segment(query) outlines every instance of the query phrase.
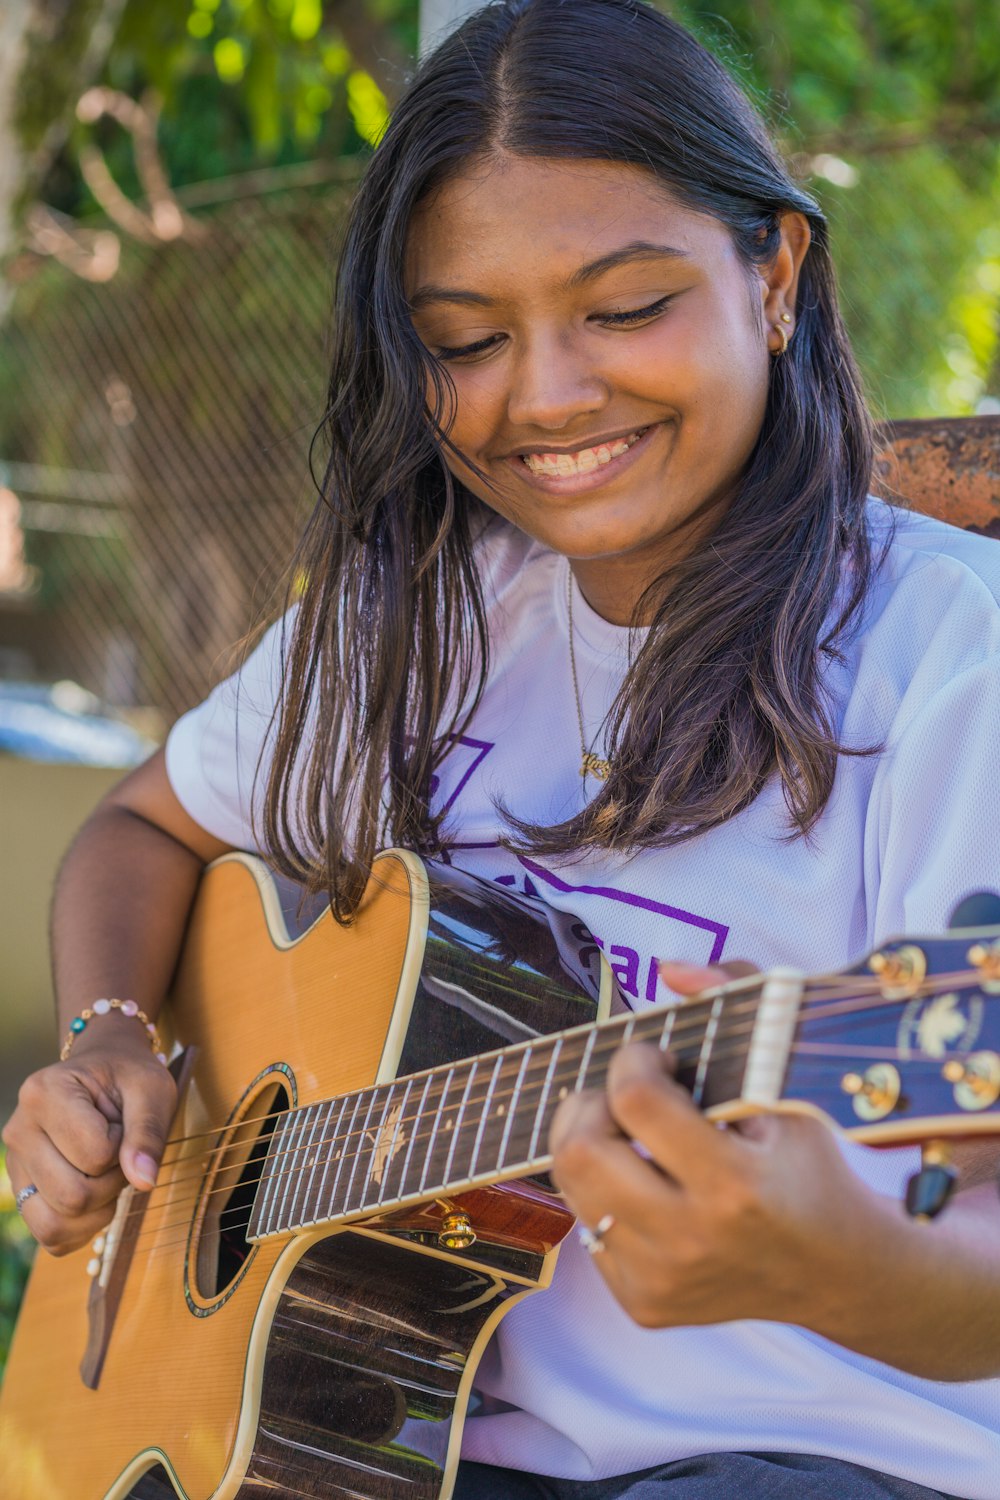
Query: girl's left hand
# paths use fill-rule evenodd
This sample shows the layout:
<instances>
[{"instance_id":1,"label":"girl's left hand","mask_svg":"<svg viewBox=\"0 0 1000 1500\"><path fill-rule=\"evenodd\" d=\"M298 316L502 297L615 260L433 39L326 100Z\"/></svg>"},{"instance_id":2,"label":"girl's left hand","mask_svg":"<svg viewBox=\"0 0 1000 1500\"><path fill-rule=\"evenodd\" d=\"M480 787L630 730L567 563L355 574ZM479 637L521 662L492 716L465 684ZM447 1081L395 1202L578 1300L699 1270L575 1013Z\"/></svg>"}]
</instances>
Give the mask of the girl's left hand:
<instances>
[{"instance_id":1,"label":"girl's left hand","mask_svg":"<svg viewBox=\"0 0 1000 1500\"><path fill-rule=\"evenodd\" d=\"M898 1225L900 1208L872 1192L848 1167L831 1132L819 1120L803 1115L758 1115L724 1128L707 1120L669 1074L669 1061L650 1044L624 1046L612 1060L606 1091L571 1096L559 1107L551 1133L555 1180L583 1224L592 1228L608 1215L614 1217L594 1261L616 1298L638 1324L651 1328L755 1318L795 1323L836 1338L861 1276L878 1282L890 1269L879 1263L878 1242L890 1219ZM663 975L676 990L693 994L729 977L718 970L666 965Z\"/></svg>"}]
</instances>

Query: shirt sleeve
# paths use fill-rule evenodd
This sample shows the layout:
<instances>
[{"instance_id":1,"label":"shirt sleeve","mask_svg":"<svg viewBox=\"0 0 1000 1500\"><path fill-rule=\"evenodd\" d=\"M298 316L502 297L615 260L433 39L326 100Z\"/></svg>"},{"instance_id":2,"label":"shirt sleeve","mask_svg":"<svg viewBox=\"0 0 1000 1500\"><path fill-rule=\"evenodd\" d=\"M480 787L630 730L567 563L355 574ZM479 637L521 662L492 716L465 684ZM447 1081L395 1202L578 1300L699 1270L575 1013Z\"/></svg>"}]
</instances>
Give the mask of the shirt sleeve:
<instances>
[{"instance_id":1,"label":"shirt sleeve","mask_svg":"<svg viewBox=\"0 0 1000 1500\"><path fill-rule=\"evenodd\" d=\"M166 742L166 770L173 790L188 814L205 830L235 848L256 852L260 844L255 829L255 816L260 810L273 751L275 710L283 687L286 650L291 635L292 617L286 616L270 628L237 673L217 686L203 703L182 716L173 727Z\"/></svg>"},{"instance_id":2,"label":"shirt sleeve","mask_svg":"<svg viewBox=\"0 0 1000 1500\"><path fill-rule=\"evenodd\" d=\"M877 892L875 942L904 935L943 932L958 901L977 892L1000 893L1000 655L990 655L944 684L910 720L895 744L890 743L877 774L874 790L877 815L870 828L867 877Z\"/></svg>"}]
</instances>

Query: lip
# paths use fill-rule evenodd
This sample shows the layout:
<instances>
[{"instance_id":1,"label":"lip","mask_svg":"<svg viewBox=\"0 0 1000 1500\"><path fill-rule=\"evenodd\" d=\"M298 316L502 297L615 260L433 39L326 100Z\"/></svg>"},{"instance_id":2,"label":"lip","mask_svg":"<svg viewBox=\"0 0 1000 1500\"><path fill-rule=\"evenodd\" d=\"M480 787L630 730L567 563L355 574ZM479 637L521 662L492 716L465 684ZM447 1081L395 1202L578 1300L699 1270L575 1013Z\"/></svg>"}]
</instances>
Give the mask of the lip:
<instances>
[{"instance_id":1,"label":"lip","mask_svg":"<svg viewBox=\"0 0 1000 1500\"><path fill-rule=\"evenodd\" d=\"M526 452L575 453L583 448L600 446L602 442L618 441L641 429L634 426L610 437L599 438L587 443L581 443L569 448L521 448L507 456L506 462L514 469L521 481L550 494L557 495L577 495L601 488L628 468L645 452L655 434L661 430L662 423L646 424L641 437L622 454L610 459L608 463L588 472L564 476L535 473L522 461L521 454Z\"/></svg>"},{"instance_id":2,"label":"lip","mask_svg":"<svg viewBox=\"0 0 1000 1500\"><path fill-rule=\"evenodd\" d=\"M507 459L518 459L527 454L565 454L572 455L586 450L626 439L649 424L638 423L611 433L578 440L570 445L550 444L522 445L500 456Z\"/></svg>"}]
</instances>

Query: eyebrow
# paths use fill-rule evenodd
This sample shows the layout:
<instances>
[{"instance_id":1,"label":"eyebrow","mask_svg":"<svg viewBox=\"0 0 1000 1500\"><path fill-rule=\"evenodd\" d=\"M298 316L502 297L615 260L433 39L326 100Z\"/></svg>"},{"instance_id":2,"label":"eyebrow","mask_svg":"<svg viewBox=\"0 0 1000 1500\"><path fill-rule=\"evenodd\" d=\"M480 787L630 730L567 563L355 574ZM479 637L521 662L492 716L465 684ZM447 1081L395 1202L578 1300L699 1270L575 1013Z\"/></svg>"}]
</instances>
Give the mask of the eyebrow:
<instances>
[{"instance_id":1,"label":"eyebrow","mask_svg":"<svg viewBox=\"0 0 1000 1500\"><path fill-rule=\"evenodd\" d=\"M656 259L688 259L689 252L673 247L637 239L580 267L570 276L565 284L567 288L575 288L597 279L613 268L636 261ZM416 311L430 303L440 302L489 307L495 305L497 300L469 290L425 284L417 289L409 300L410 311Z\"/></svg>"}]
</instances>

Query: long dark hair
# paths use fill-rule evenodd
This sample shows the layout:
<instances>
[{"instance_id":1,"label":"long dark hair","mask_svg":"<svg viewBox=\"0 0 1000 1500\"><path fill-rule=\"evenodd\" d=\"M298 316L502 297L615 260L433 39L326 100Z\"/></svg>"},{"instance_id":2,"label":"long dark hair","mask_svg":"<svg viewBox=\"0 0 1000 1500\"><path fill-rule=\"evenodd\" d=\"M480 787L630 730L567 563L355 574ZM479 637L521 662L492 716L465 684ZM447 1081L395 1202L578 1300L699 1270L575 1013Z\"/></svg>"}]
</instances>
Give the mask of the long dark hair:
<instances>
[{"instance_id":1,"label":"long dark hair","mask_svg":"<svg viewBox=\"0 0 1000 1500\"><path fill-rule=\"evenodd\" d=\"M296 557L295 575L307 580L288 647L261 833L284 873L329 890L334 914L347 921L357 908L373 855L386 840L433 852L444 832L429 804L433 772L474 712L489 670L489 641L474 555L483 508L445 466L450 384L412 328L402 278L406 235L414 208L432 190L490 152L625 162L654 174L679 201L725 224L748 270L774 258L782 212L799 210L809 221L813 238L800 273L794 337L786 355L772 362L766 413L756 445L721 527L652 590L653 625L617 696L605 740L615 770L587 808L554 828L511 822L512 839L538 852L563 854L590 846L629 850L679 842L722 823L750 804L776 770L783 783L791 834L809 832L831 794L838 747L822 688L822 664L860 608L873 565L863 514L873 455L871 427L836 302L826 223L814 199L790 177L757 114L722 66L685 30L641 0L504 0L475 14L424 63L397 108L358 192L340 264L320 497Z\"/></svg>"}]
</instances>

